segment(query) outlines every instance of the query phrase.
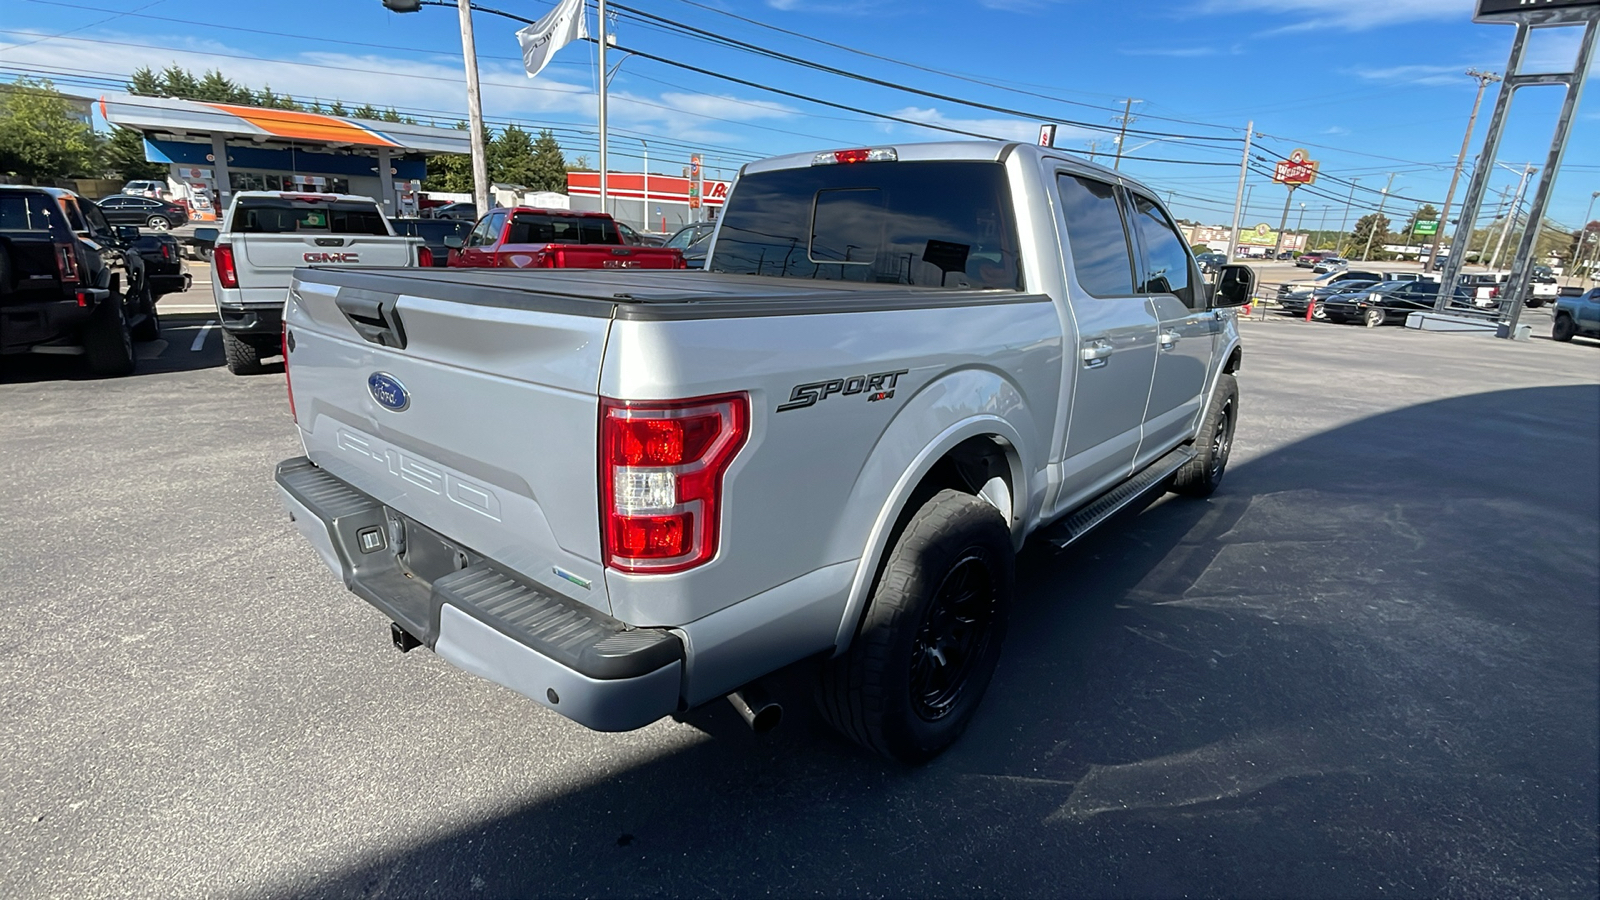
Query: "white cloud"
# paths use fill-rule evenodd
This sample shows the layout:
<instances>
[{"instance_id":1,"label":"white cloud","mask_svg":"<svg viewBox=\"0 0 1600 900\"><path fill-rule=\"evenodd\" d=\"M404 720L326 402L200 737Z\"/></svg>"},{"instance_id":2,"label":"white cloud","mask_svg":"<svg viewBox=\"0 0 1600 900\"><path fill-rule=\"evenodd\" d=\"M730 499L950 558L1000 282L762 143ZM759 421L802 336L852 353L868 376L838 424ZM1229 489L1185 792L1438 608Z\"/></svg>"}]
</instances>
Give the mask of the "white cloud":
<instances>
[{"instance_id":1,"label":"white cloud","mask_svg":"<svg viewBox=\"0 0 1600 900\"><path fill-rule=\"evenodd\" d=\"M1335 27L1353 30L1364 30L1415 21L1436 20L1468 21L1474 8L1474 0L1208 0L1201 10L1206 14L1267 14L1279 17L1292 17L1300 20L1278 30L1294 31L1328 27Z\"/></svg>"}]
</instances>

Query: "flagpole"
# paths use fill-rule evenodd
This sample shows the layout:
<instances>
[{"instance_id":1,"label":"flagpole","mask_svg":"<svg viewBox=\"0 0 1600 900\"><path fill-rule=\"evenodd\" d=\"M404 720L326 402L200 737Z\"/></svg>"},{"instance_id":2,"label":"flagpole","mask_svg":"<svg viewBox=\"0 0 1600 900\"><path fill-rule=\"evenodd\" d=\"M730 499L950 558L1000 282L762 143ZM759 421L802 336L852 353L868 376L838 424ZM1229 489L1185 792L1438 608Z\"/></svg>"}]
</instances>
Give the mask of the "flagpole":
<instances>
[{"instance_id":1,"label":"flagpole","mask_svg":"<svg viewBox=\"0 0 1600 900\"><path fill-rule=\"evenodd\" d=\"M598 152L600 212L610 212L607 208L607 114L606 53L608 41L606 18L606 0L597 0L599 29L598 72L598 117L599 147Z\"/></svg>"}]
</instances>

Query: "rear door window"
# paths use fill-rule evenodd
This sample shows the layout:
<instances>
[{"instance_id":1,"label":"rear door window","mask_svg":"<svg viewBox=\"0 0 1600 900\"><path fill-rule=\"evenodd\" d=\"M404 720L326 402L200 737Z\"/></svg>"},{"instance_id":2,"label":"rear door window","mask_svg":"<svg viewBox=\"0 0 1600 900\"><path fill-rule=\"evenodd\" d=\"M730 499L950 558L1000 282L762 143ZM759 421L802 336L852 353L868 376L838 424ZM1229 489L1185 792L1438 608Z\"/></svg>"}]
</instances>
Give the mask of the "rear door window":
<instances>
[{"instance_id":1,"label":"rear door window","mask_svg":"<svg viewBox=\"0 0 1600 900\"><path fill-rule=\"evenodd\" d=\"M1106 182L1077 175L1061 174L1056 178L1065 220L1072 262L1079 286L1094 297L1125 297L1135 293L1133 255L1121 208L1117 200L1116 187Z\"/></svg>"},{"instance_id":2,"label":"rear door window","mask_svg":"<svg viewBox=\"0 0 1600 900\"><path fill-rule=\"evenodd\" d=\"M0 231L51 231L57 216L53 214L52 205L46 195L34 193L22 193L0 192Z\"/></svg>"}]
</instances>

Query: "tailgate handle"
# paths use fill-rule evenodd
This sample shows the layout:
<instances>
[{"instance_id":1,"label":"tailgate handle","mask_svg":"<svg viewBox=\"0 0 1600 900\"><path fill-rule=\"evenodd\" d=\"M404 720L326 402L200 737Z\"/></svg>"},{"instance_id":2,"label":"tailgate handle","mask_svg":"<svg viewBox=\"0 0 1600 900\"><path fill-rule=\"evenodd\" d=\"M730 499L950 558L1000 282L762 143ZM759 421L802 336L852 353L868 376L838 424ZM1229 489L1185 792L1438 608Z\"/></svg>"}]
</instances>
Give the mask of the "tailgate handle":
<instances>
[{"instance_id":1,"label":"tailgate handle","mask_svg":"<svg viewBox=\"0 0 1600 900\"><path fill-rule=\"evenodd\" d=\"M406 348L406 338L403 326L396 307L398 296L345 289L339 292L336 298L336 305L364 340L383 346L401 349Z\"/></svg>"}]
</instances>

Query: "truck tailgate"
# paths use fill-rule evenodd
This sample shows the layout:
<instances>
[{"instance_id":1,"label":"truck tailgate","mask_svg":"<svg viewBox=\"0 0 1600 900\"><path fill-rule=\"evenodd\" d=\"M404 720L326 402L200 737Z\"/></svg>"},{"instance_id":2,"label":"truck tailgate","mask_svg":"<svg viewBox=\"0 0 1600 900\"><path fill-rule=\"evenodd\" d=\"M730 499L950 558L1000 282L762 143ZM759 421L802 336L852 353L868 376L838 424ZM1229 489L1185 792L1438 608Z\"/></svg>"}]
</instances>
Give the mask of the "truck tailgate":
<instances>
[{"instance_id":1,"label":"truck tailgate","mask_svg":"<svg viewBox=\"0 0 1600 900\"><path fill-rule=\"evenodd\" d=\"M263 301L282 303L295 269L312 265L341 267L348 266L409 266L414 264L415 248L421 239L398 236L306 234L231 234L235 250L240 282L246 302Z\"/></svg>"},{"instance_id":2,"label":"truck tailgate","mask_svg":"<svg viewBox=\"0 0 1600 900\"><path fill-rule=\"evenodd\" d=\"M292 336L290 376L299 426L310 461L396 511L539 584L600 610L609 612L600 559L596 456L599 372L610 321L608 304L596 304L577 313L491 307L402 293L337 285L313 281L323 273L307 273L295 281L286 310L286 328ZM426 281L413 288L426 293Z\"/></svg>"}]
</instances>

